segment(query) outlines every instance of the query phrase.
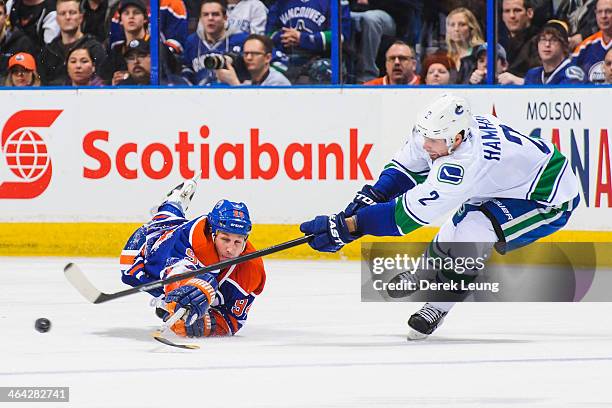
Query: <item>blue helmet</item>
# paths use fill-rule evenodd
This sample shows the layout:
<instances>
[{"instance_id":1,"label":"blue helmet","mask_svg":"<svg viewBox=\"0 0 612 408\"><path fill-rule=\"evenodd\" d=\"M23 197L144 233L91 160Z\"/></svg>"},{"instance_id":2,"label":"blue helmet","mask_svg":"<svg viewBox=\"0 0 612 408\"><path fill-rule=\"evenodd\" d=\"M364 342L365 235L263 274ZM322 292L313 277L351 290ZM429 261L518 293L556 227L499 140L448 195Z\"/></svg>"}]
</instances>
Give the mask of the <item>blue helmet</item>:
<instances>
[{"instance_id":1,"label":"blue helmet","mask_svg":"<svg viewBox=\"0 0 612 408\"><path fill-rule=\"evenodd\" d=\"M211 229L213 235L219 231L243 235L247 235L250 233L252 226L248 210L245 204L241 202L237 203L224 199L217 203L207 216Z\"/></svg>"}]
</instances>

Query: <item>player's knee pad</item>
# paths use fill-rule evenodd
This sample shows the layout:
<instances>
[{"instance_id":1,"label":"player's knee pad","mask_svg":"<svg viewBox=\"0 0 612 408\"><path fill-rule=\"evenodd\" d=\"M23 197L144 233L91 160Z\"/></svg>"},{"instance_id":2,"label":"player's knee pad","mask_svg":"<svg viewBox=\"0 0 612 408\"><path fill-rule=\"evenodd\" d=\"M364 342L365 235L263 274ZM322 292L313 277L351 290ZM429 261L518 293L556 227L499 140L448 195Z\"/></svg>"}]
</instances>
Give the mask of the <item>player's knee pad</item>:
<instances>
[{"instance_id":1,"label":"player's knee pad","mask_svg":"<svg viewBox=\"0 0 612 408\"><path fill-rule=\"evenodd\" d=\"M491 222L481 211L472 211L467 214L463 220L461 220L454 229L454 241L473 242L488 242L495 243L498 239Z\"/></svg>"},{"instance_id":2,"label":"player's knee pad","mask_svg":"<svg viewBox=\"0 0 612 408\"><path fill-rule=\"evenodd\" d=\"M453 257L469 257L474 258L481 257L486 259L490 256L493 246L498 240L490 220L481 211L471 211L456 225L450 219L443 224L435 238L433 244L438 248L440 253L446 255L452 254Z\"/></svg>"}]
</instances>

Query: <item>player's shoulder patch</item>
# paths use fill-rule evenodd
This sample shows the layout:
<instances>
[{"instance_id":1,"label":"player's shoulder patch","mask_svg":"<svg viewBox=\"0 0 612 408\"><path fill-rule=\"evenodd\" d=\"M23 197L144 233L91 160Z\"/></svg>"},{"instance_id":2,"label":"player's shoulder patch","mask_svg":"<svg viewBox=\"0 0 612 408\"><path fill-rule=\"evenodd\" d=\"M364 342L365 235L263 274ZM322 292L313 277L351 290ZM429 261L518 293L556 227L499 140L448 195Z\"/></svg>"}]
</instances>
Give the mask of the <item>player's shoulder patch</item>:
<instances>
[{"instance_id":1,"label":"player's shoulder patch","mask_svg":"<svg viewBox=\"0 0 612 408\"><path fill-rule=\"evenodd\" d=\"M461 183L463 179L465 171L463 166L453 163L445 163L439 167L437 178L439 182L450 184L457 185Z\"/></svg>"},{"instance_id":2,"label":"player's shoulder patch","mask_svg":"<svg viewBox=\"0 0 612 408\"><path fill-rule=\"evenodd\" d=\"M567 66L565 73L568 79L571 79L579 81L584 81L585 75L584 71L579 67L577 66L572 65L568 67Z\"/></svg>"}]
</instances>

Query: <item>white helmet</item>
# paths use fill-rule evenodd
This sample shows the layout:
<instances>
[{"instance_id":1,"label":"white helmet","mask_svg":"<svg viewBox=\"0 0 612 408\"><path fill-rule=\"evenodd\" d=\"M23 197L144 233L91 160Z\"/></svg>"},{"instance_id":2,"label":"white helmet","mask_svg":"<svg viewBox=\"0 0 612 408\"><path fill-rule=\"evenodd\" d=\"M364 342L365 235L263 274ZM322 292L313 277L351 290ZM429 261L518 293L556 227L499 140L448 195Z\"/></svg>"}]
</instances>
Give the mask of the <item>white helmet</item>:
<instances>
[{"instance_id":1,"label":"white helmet","mask_svg":"<svg viewBox=\"0 0 612 408\"><path fill-rule=\"evenodd\" d=\"M474 120L471 113L471 109L469 103L463 98L455 96L451 94L445 94L425 108L418 117L415 125L415 129L421 136L433 139L441 139L445 140L450 152L456 135L463 131L463 137L467 136L468 131Z\"/></svg>"}]
</instances>

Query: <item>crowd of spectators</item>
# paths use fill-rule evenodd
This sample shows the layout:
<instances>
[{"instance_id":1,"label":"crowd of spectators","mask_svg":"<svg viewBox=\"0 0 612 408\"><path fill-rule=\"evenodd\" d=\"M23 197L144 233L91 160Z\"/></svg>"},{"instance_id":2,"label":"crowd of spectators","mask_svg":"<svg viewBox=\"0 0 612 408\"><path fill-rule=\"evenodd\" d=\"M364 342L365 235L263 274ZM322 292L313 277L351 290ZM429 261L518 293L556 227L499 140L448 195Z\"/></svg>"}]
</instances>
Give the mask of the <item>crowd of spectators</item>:
<instances>
[{"instance_id":1,"label":"crowd of spectators","mask_svg":"<svg viewBox=\"0 0 612 408\"><path fill-rule=\"evenodd\" d=\"M487 45L485 41L486 23L483 13L486 9L486 1L441 1L437 2L411 1L406 4L417 18L406 22L413 27L402 27L397 16L385 6L387 2L372 0L357 0L351 4L353 26L351 48L348 53L353 70L348 79L349 83L398 85L391 79L390 70L400 70L399 61L392 64L384 59L399 40L415 51L409 70L419 82L403 83L411 85L485 84L487 76ZM599 83L607 83L605 56L612 47L612 0L500 0L499 4L498 41L496 48L497 62L494 76L496 83L518 85ZM372 35L374 31L377 47L372 46ZM367 11L363 10L364 1L369 7Z\"/></svg>"},{"instance_id":2,"label":"crowd of spectators","mask_svg":"<svg viewBox=\"0 0 612 408\"><path fill-rule=\"evenodd\" d=\"M486 34L486 0L444 0L432 2L421 0L338 0L340 19L338 36L332 35L331 0L159 0L159 35L151 36L149 0L0 0L0 78L5 86L95 86L150 85L152 65L159 67L159 84L195 86L330 84L332 80L331 51L336 37L341 40L338 78L345 84L417 86L427 85L485 84L488 72ZM612 66L612 0L499 0L495 79L498 84L528 85L589 83L594 84L610 83ZM151 40L159 45L159 60L151 61Z\"/></svg>"}]
</instances>

